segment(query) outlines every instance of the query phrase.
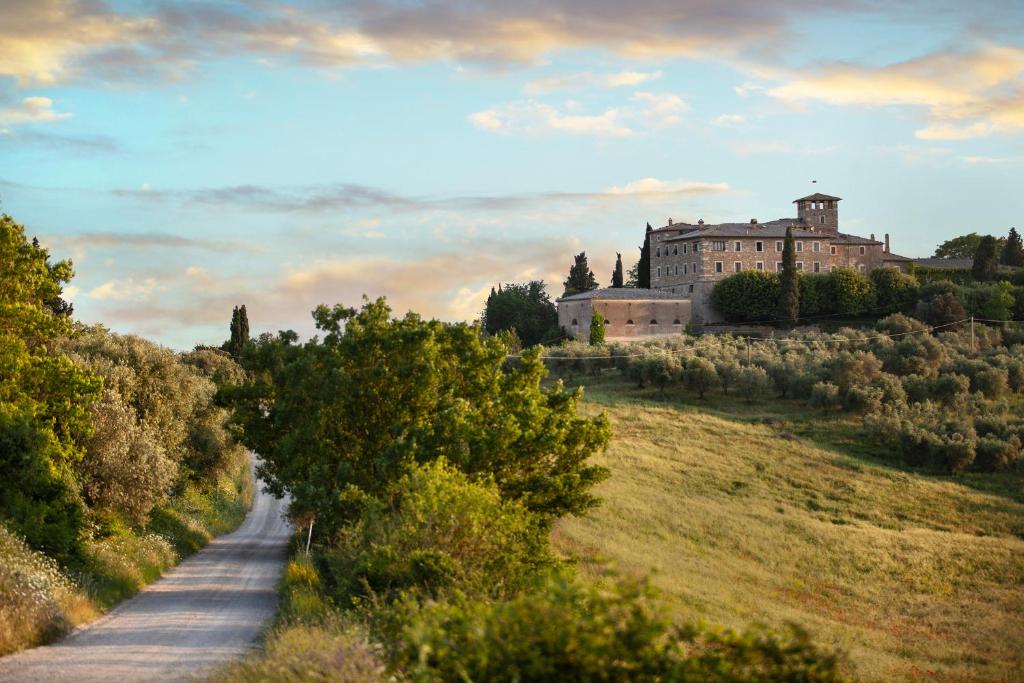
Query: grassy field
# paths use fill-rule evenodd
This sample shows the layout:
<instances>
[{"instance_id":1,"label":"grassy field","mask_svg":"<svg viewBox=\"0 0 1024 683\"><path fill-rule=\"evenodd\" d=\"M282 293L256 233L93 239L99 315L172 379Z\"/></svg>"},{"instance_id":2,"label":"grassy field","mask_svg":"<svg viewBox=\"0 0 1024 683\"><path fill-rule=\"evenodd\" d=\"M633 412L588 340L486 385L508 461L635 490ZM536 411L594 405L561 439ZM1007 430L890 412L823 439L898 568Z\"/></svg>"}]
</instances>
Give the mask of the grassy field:
<instances>
[{"instance_id":1,"label":"grassy field","mask_svg":"<svg viewBox=\"0 0 1024 683\"><path fill-rule=\"evenodd\" d=\"M588 383L585 412L607 411L615 434L610 449L597 460L613 472L598 491L605 504L584 518L563 519L553 534L557 548L581 559L581 569L598 577L605 567L647 576L665 593L679 619L708 621L738 628L755 621L775 626L794 621L808 629L818 643L844 648L857 680L1024 681L1024 478L1020 474L972 475L957 479L912 472L883 465L876 450L861 440L854 419L823 416L794 402L773 400L749 406L737 398L719 395L702 402L679 395L633 389L619 381L600 379Z\"/></svg>"}]
</instances>

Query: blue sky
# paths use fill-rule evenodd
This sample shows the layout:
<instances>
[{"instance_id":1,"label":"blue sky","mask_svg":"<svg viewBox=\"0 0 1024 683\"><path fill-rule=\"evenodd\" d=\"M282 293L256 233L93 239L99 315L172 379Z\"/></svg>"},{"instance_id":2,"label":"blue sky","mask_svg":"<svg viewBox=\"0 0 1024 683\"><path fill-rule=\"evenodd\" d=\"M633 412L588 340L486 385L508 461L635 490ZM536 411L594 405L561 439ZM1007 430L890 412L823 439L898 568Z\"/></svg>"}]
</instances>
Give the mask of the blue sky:
<instances>
[{"instance_id":1,"label":"blue sky","mask_svg":"<svg viewBox=\"0 0 1024 683\"><path fill-rule=\"evenodd\" d=\"M841 196L840 228L858 235L891 233L894 252L926 256L944 239L971 231L1000 233L1021 224L1024 151L1024 6L1014 2L909 2L892 9L876 2L763 2L560 0L545 2L454 2L363 0L347 3L264 3L0 1L0 201L59 257L72 257L78 272L70 292L79 318L184 348L225 338L232 305L246 303L254 331L311 330L309 312L317 303L357 304L361 295L386 295L396 308L452 320L475 318L492 283L534 278L548 280L556 296L574 253L585 249L600 281L608 281L617 250L633 264L646 222L764 220L793 215L791 200L816 190Z\"/></svg>"}]
</instances>

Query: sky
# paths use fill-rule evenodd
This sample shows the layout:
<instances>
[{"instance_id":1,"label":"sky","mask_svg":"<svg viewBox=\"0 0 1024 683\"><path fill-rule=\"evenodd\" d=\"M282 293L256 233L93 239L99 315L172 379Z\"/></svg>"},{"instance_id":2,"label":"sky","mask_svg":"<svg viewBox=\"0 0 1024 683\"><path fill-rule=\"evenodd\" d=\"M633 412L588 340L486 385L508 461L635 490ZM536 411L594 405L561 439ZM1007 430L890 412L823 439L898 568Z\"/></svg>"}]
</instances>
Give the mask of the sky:
<instances>
[{"instance_id":1,"label":"sky","mask_svg":"<svg viewBox=\"0 0 1024 683\"><path fill-rule=\"evenodd\" d=\"M617 251L628 268L637 258L646 223L768 220L796 215L791 200L816 191L840 196L840 230L865 236L889 233L894 253L929 256L939 242L967 232L1002 234L1024 222L1024 2L1015 1L721 0L354 0L350 2L105 2L101 0L0 0L0 211L10 214L59 258L72 258L77 274L67 292L79 319L183 349L226 340L233 305L246 304L253 333L289 329L312 334L311 310L319 303L358 305L362 296L386 296L398 315L408 310L445 320L474 320L493 284L542 278L556 297L575 253L585 251L600 283L609 284Z\"/></svg>"}]
</instances>

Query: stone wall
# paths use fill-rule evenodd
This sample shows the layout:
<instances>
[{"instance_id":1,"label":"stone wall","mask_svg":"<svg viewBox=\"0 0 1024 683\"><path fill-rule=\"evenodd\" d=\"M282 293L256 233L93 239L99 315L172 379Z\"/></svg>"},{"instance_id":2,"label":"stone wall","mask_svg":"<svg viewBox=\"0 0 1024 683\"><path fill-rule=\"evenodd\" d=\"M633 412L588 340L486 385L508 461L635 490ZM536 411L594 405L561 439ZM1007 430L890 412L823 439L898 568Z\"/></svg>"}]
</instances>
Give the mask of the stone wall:
<instances>
[{"instance_id":1,"label":"stone wall","mask_svg":"<svg viewBox=\"0 0 1024 683\"><path fill-rule=\"evenodd\" d=\"M576 301L558 302L559 325L571 335L580 340L588 340L593 309L599 310L606 320L606 340L610 341L652 337L682 333L691 321L691 302L686 299L669 300L661 299L587 299Z\"/></svg>"}]
</instances>

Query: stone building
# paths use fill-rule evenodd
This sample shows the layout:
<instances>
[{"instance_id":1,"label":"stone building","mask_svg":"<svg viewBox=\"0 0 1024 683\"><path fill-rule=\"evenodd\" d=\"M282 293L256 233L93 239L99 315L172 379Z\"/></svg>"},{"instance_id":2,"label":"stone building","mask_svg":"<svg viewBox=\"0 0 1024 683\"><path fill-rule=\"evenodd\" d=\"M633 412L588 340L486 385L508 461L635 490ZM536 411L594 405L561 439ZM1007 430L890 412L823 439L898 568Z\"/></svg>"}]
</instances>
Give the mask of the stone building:
<instances>
[{"instance_id":1,"label":"stone building","mask_svg":"<svg viewBox=\"0 0 1024 683\"><path fill-rule=\"evenodd\" d=\"M561 298L557 303L559 327L568 334L578 339L588 340L594 310L600 311L606 321L606 341L623 341L635 339L681 334L691 319L691 305L688 297L663 290L626 288L609 288L588 291Z\"/></svg>"},{"instance_id":2,"label":"stone building","mask_svg":"<svg viewBox=\"0 0 1024 683\"><path fill-rule=\"evenodd\" d=\"M710 304L710 294L716 282L744 270L781 271L783 246L787 228L791 227L795 245L797 270L811 273L826 273L839 268L850 268L863 273L879 268L907 269L911 259L890 253L888 233L882 241L839 232L838 197L817 193L793 201L797 206L797 217L773 220L763 223L753 218L747 223L706 224L701 219L697 224L675 223L670 219L667 225L649 232L651 288L687 297L692 300L694 324L702 324L721 320Z\"/></svg>"}]
</instances>

